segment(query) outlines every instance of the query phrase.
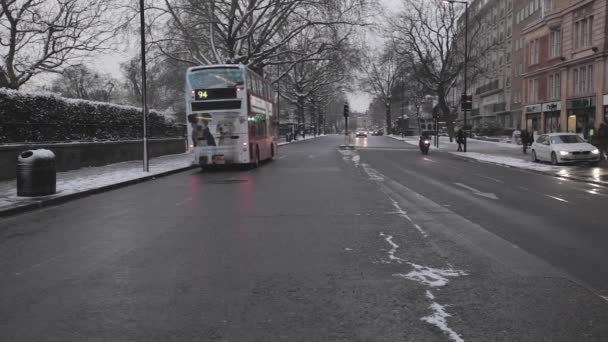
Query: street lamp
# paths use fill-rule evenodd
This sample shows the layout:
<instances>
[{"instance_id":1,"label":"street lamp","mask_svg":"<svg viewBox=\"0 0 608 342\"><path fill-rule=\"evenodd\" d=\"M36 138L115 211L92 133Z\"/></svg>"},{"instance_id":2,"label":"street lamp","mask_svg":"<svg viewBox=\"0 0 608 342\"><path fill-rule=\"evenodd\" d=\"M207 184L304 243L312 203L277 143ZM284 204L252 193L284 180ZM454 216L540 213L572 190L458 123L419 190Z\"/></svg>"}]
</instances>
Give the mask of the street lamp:
<instances>
[{"instance_id":1,"label":"street lamp","mask_svg":"<svg viewBox=\"0 0 608 342\"><path fill-rule=\"evenodd\" d=\"M145 46L146 45L145 38L145 29L144 4L144 0L140 0L140 21L141 43L141 61L142 83L142 92L143 126L143 172L149 172L148 148L147 133L147 104L146 91L147 87L146 82L146 69Z\"/></svg>"},{"instance_id":2,"label":"street lamp","mask_svg":"<svg viewBox=\"0 0 608 342\"><path fill-rule=\"evenodd\" d=\"M467 76L468 54L468 1L452 0L444 0L444 3L447 2L451 4L458 3L465 5L465 26L464 61L464 84L463 95L462 99L468 102L469 97L467 93ZM465 129L463 149L464 152L467 152L467 136L466 132L467 124L467 111L471 109L467 107L465 109L463 105L464 124L463 128Z\"/></svg>"}]
</instances>

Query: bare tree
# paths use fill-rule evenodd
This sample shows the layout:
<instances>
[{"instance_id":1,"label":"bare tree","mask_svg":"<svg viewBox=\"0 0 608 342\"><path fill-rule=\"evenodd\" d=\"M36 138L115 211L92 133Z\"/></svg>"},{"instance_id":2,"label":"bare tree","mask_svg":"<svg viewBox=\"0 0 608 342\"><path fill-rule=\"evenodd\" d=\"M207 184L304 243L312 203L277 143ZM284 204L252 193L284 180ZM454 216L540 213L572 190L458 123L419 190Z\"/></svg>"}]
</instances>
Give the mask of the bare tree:
<instances>
[{"instance_id":1,"label":"bare tree","mask_svg":"<svg viewBox=\"0 0 608 342\"><path fill-rule=\"evenodd\" d=\"M385 123L388 135L392 133L392 99L393 89L399 85L399 81L403 71L404 64L398 60L398 55L394 53L394 49L390 46L386 45L380 54L370 53L363 64L363 68L364 76L362 82L363 86L372 92L374 96L382 102L385 108Z\"/></svg>"},{"instance_id":2,"label":"bare tree","mask_svg":"<svg viewBox=\"0 0 608 342\"><path fill-rule=\"evenodd\" d=\"M113 29L110 21L114 3L110 0L0 0L0 87L17 89L27 82L35 75L45 72L60 72L63 67L81 62L84 57L90 56L93 52L106 48L109 41L113 36Z\"/></svg>"},{"instance_id":3,"label":"bare tree","mask_svg":"<svg viewBox=\"0 0 608 342\"><path fill-rule=\"evenodd\" d=\"M317 46L318 50L308 51L307 55L302 55L295 61L283 58L287 51L284 47L296 37L311 28L326 30L336 26L345 25L355 26L364 24L369 0L333 0L329 1L315 0L232 0L228 1L218 0L203 1L193 0L162 0L154 3L151 7L157 15L152 21L160 24L161 28L151 31L154 36L152 43L158 46L168 56L193 64L240 63L248 65L260 72L265 65L290 62L295 63L310 60L326 48L322 45Z\"/></svg>"},{"instance_id":4,"label":"bare tree","mask_svg":"<svg viewBox=\"0 0 608 342\"><path fill-rule=\"evenodd\" d=\"M459 38L463 31L458 29L459 25L458 18L453 8L437 0L404 0L405 9L391 18L388 30L389 35L395 44L396 52L412 65L417 80L422 83L423 87L438 97L438 107L440 111L442 120L446 122L450 136L453 137L456 114L450 110L447 99L451 89L456 86L464 67L464 39ZM471 68L467 77L471 81L485 72L483 60L489 51L495 48L495 42L486 44L476 44L468 49L468 57ZM479 41L482 24L479 20L472 20L469 24L469 43Z\"/></svg>"},{"instance_id":5,"label":"bare tree","mask_svg":"<svg viewBox=\"0 0 608 342\"><path fill-rule=\"evenodd\" d=\"M107 74L101 74L83 66L72 66L65 69L59 78L55 79L50 89L66 97L106 102L110 102L118 82Z\"/></svg>"}]
</instances>

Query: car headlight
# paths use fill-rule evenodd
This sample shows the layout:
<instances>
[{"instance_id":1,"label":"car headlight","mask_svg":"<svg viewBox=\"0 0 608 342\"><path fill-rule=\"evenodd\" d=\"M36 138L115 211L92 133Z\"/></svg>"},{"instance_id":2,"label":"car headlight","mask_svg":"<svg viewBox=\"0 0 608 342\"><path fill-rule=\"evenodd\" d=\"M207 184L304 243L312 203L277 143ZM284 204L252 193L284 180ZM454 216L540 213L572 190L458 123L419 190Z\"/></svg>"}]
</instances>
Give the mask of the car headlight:
<instances>
[{"instance_id":1,"label":"car headlight","mask_svg":"<svg viewBox=\"0 0 608 342\"><path fill-rule=\"evenodd\" d=\"M424 140L425 145L426 144L429 144L430 143L429 140Z\"/></svg>"},{"instance_id":2,"label":"car headlight","mask_svg":"<svg viewBox=\"0 0 608 342\"><path fill-rule=\"evenodd\" d=\"M565 151L559 151L560 155L564 156L569 154L569 152Z\"/></svg>"},{"instance_id":3,"label":"car headlight","mask_svg":"<svg viewBox=\"0 0 608 342\"><path fill-rule=\"evenodd\" d=\"M597 149L591 151L592 154L597 154L595 155L599 154L599 150Z\"/></svg>"}]
</instances>

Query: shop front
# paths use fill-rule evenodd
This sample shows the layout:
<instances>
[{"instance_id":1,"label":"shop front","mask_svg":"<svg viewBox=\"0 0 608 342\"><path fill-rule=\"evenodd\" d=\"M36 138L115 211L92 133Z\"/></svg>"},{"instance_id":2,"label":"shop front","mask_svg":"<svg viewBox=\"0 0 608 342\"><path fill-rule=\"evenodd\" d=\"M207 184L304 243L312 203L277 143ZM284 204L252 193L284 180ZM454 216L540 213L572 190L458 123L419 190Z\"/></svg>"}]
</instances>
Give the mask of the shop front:
<instances>
[{"instance_id":1,"label":"shop front","mask_svg":"<svg viewBox=\"0 0 608 342\"><path fill-rule=\"evenodd\" d=\"M567 131L571 133L577 133L586 139L590 139L590 134L593 134L593 131L595 123L595 97L584 97L582 98L571 99L567 100L567 111L568 115L567 120Z\"/></svg>"},{"instance_id":2,"label":"shop front","mask_svg":"<svg viewBox=\"0 0 608 342\"><path fill-rule=\"evenodd\" d=\"M549 133L560 132L561 130L560 118L561 114L561 103L558 101L554 102L546 103L542 104L542 113L544 114L543 131L545 133Z\"/></svg>"},{"instance_id":3,"label":"shop front","mask_svg":"<svg viewBox=\"0 0 608 342\"><path fill-rule=\"evenodd\" d=\"M530 105L525 107L526 115L526 123L525 128L530 132L536 133L535 135L540 133L541 128L541 113L542 109L540 104L536 104L534 105Z\"/></svg>"}]
</instances>

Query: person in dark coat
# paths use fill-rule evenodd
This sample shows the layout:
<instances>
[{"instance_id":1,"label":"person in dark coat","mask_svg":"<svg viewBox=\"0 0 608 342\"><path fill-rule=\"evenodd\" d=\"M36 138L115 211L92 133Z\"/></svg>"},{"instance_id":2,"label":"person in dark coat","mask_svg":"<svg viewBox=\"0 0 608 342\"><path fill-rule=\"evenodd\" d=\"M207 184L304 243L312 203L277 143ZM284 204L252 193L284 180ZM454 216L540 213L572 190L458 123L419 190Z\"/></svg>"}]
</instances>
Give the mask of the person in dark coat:
<instances>
[{"instance_id":1,"label":"person in dark coat","mask_svg":"<svg viewBox=\"0 0 608 342\"><path fill-rule=\"evenodd\" d=\"M600 151L600 159L604 160L608 159L608 125L605 124L607 123L602 122L599 127L598 132L598 147Z\"/></svg>"},{"instance_id":2,"label":"person in dark coat","mask_svg":"<svg viewBox=\"0 0 608 342\"><path fill-rule=\"evenodd\" d=\"M463 151L462 146L464 143L465 138L465 134L463 129L460 129L457 134L456 141L458 145L458 149L457 150L458 152L462 152Z\"/></svg>"},{"instance_id":3,"label":"person in dark coat","mask_svg":"<svg viewBox=\"0 0 608 342\"><path fill-rule=\"evenodd\" d=\"M525 154L527 154L527 151L528 145L530 141L530 134L527 129L523 129L521 133L521 137L523 152Z\"/></svg>"}]
</instances>

